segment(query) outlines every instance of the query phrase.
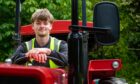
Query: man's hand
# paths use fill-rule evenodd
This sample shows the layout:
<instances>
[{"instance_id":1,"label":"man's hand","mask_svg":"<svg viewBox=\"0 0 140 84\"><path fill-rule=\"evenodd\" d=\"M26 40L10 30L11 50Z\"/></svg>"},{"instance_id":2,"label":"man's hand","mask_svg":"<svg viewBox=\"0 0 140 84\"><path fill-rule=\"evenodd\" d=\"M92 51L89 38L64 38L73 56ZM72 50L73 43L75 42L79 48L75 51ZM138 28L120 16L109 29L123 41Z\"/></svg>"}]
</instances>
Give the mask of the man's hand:
<instances>
[{"instance_id":1,"label":"man's hand","mask_svg":"<svg viewBox=\"0 0 140 84\"><path fill-rule=\"evenodd\" d=\"M40 54L41 53L45 53L46 55L50 55L51 54L51 50L48 48L38 48Z\"/></svg>"},{"instance_id":2,"label":"man's hand","mask_svg":"<svg viewBox=\"0 0 140 84\"><path fill-rule=\"evenodd\" d=\"M34 57L32 56L39 54L39 53L38 49L34 48L30 50L25 54L25 57L27 57L31 59L32 58Z\"/></svg>"},{"instance_id":3,"label":"man's hand","mask_svg":"<svg viewBox=\"0 0 140 84\"><path fill-rule=\"evenodd\" d=\"M34 48L30 50L25 54L25 58L26 57L30 59L33 59L38 62L41 63L45 63L47 59L47 55L50 55L51 54L51 50L47 48Z\"/></svg>"},{"instance_id":4,"label":"man's hand","mask_svg":"<svg viewBox=\"0 0 140 84\"><path fill-rule=\"evenodd\" d=\"M32 60L33 59L38 62L41 63L46 63L47 57L47 55L45 54L35 54L32 56Z\"/></svg>"}]
</instances>

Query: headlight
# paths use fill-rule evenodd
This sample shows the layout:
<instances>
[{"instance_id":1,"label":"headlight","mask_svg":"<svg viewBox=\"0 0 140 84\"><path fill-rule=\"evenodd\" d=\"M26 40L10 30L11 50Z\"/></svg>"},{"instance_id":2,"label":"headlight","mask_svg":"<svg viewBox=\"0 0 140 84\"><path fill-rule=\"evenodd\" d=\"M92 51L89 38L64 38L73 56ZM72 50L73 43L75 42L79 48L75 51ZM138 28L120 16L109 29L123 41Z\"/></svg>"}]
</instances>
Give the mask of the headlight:
<instances>
[{"instance_id":1,"label":"headlight","mask_svg":"<svg viewBox=\"0 0 140 84\"><path fill-rule=\"evenodd\" d=\"M114 61L112 64L113 68L116 69L119 67L119 62L118 61Z\"/></svg>"}]
</instances>

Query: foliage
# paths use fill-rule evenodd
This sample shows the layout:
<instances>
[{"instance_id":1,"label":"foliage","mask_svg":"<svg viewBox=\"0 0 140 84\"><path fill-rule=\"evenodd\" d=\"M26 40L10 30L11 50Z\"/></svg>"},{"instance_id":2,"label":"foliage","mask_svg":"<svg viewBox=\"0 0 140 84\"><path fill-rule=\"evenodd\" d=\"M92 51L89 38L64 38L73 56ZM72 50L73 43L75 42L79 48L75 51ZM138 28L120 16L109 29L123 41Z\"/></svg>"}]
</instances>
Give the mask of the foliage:
<instances>
[{"instance_id":1,"label":"foliage","mask_svg":"<svg viewBox=\"0 0 140 84\"><path fill-rule=\"evenodd\" d=\"M71 7L71 2L68 0L25 0L25 1L22 5L22 10L21 15L22 21L23 23L21 24L28 24L30 23L30 19L31 15L36 9L41 8L48 8L54 16L56 20L57 19L70 19L71 15L71 9L70 5Z\"/></svg>"},{"instance_id":2,"label":"foliage","mask_svg":"<svg viewBox=\"0 0 140 84\"><path fill-rule=\"evenodd\" d=\"M0 0L0 19L1 17L0 22L0 44L1 42L0 47L1 45L0 52L0 60L3 60L9 56L10 56L13 48L12 44L13 45L14 43L12 39L11 40L13 32L14 28L14 21L15 23L13 16L14 18L14 14L13 9L15 8L15 4L14 1L8 1Z\"/></svg>"},{"instance_id":3,"label":"foliage","mask_svg":"<svg viewBox=\"0 0 140 84\"><path fill-rule=\"evenodd\" d=\"M128 49L128 52L126 54L128 59L129 57L129 60L124 63L124 71L121 72L125 74L125 76L130 83L130 84L134 84L134 82L138 81L140 84L139 75L138 75L140 72L138 71L140 71L138 67L139 64L140 66L140 62L139 58L140 52L139 54L140 49L138 48L140 48L139 44L140 40L139 36L140 34L139 29L140 25L139 27L140 21L140 11L138 9L140 8L139 3L140 5L140 1L136 0L131 1L132 0L127 1L127 2L125 1L121 1L123 2L119 5L121 5L121 9L120 7L122 13L121 13L122 33L124 37L123 38L125 39L125 43ZM129 73L129 77L128 75Z\"/></svg>"}]
</instances>

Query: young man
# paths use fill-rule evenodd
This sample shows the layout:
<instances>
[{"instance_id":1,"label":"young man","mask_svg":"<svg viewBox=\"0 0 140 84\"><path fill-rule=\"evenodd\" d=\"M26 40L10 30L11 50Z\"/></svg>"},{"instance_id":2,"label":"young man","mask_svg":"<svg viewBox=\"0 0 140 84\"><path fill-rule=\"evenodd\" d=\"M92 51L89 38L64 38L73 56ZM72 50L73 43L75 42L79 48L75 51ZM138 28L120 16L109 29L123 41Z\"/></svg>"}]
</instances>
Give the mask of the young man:
<instances>
[{"instance_id":1,"label":"young man","mask_svg":"<svg viewBox=\"0 0 140 84\"><path fill-rule=\"evenodd\" d=\"M63 61L63 66L67 66L68 62L68 55L67 57L68 51L68 47L66 42L55 38L50 36L50 32L52 28L52 26L54 19L52 15L49 11L48 9L37 9L33 14L31 18L32 23L32 27L35 33L35 38L34 38L29 41L22 43L17 49L12 58L12 62L14 63L21 64L29 64L29 63L36 66L44 66L52 68L56 68L60 66L62 66L62 65L61 61L62 63ZM53 57L54 58L58 60L50 59L49 58L49 57Z\"/></svg>"}]
</instances>

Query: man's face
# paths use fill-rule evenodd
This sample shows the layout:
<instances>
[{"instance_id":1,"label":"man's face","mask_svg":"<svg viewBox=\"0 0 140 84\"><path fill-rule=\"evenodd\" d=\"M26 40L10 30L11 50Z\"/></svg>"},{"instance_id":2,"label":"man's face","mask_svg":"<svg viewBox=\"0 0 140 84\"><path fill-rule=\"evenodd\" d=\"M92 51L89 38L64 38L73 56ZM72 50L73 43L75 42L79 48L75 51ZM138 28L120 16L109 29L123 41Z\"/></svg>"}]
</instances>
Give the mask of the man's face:
<instances>
[{"instance_id":1,"label":"man's face","mask_svg":"<svg viewBox=\"0 0 140 84\"><path fill-rule=\"evenodd\" d=\"M49 22L42 20L35 20L33 24L32 22L32 26L34 31L37 36L42 36L40 37L48 36L50 32L50 31L52 28L52 24Z\"/></svg>"}]
</instances>

